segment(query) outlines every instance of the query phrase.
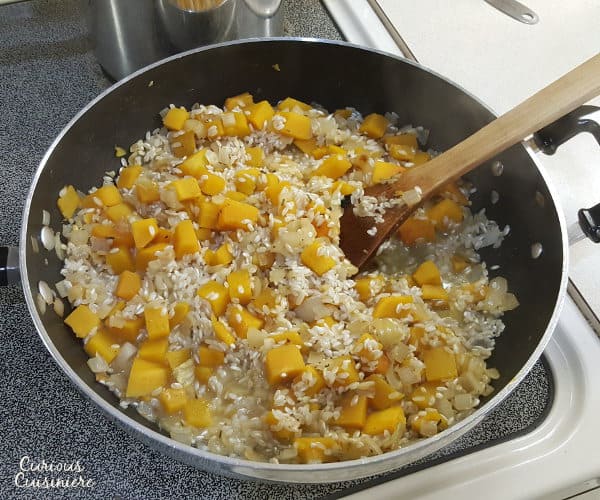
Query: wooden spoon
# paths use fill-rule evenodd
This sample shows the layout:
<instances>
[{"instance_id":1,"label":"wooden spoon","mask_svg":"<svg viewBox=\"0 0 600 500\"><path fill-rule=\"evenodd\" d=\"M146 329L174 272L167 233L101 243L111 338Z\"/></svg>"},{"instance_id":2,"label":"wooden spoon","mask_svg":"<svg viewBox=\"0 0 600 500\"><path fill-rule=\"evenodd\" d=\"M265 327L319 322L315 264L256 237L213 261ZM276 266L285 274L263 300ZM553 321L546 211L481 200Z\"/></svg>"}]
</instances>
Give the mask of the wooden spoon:
<instances>
[{"instance_id":1,"label":"wooden spoon","mask_svg":"<svg viewBox=\"0 0 600 500\"><path fill-rule=\"evenodd\" d=\"M566 74L525 101L481 129L455 146L424 164L401 174L395 182L376 185L365 189L365 194L376 197L380 200L397 198L398 194L418 187L421 191L421 201L428 199L445 184L457 179L474 168L566 114L587 101L600 94L600 53ZM408 206L404 205L387 209L380 224L375 224L373 217L357 217L351 207L347 207L341 219L341 237L340 246L349 260L360 269L376 253L377 249L411 214L419 205ZM378 230L373 236L366 232L375 226Z\"/></svg>"}]
</instances>

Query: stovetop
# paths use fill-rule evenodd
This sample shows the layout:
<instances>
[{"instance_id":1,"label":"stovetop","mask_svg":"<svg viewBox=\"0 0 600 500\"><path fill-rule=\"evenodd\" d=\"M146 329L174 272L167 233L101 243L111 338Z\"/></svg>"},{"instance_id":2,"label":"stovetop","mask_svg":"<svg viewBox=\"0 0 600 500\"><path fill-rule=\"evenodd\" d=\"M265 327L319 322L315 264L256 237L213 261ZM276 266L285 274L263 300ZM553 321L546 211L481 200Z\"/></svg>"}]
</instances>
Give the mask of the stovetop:
<instances>
[{"instance_id":1,"label":"stovetop","mask_svg":"<svg viewBox=\"0 0 600 500\"><path fill-rule=\"evenodd\" d=\"M79 460L84 469L84 476L94 481L94 487L76 492L79 498L321 498L346 494L359 487L392 479L398 476L413 477L424 467L489 449L506 439L528 434L546 421L554 392L553 378L546 362L540 361L510 396L475 429L449 447L424 461L375 479L325 485L268 485L229 479L205 473L159 454L133 438L109 420L73 387L54 363L38 338L18 287L0 288L0 337L4 352L0 360L0 419L1 425L0 496L4 498L36 498L39 491L14 488L14 479L19 470L19 462L25 456L48 461ZM77 111L110 84L96 63L87 35L81 1L65 0L59 3L39 0L0 8L0 99L3 121L0 131L0 166L4 174L0 189L0 243L17 244L22 207L32 175L43 153L60 130ZM318 0L287 0L286 5L287 31L294 35L341 38Z\"/></svg>"}]
</instances>

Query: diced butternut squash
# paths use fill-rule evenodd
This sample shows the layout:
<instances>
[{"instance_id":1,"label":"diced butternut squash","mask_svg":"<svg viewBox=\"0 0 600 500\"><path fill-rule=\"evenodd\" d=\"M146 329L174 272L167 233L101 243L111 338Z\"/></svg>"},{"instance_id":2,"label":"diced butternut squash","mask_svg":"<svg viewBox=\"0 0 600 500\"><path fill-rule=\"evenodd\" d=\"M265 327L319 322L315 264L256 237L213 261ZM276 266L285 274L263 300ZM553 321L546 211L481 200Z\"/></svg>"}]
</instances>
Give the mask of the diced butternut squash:
<instances>
[{"instance_id":1,"label":"diced butternut squash","mask_svg":"<svg viewBox=\"0 0 600 500\"><path fill-rule=\"evenodd\" d=\"M194 427L201 428L208 427L212 422L212 418L210 408L208 402L203 399L190 399L184 404L183 411L184 421L189 425Z\"/></svg>"},{"instance_id":2,"label":"diced butternut squash","mask_svg":"<svg viewBox=\"0 0 600 500\"><path fill-rule=\"evenodd\" d=\"M401 145L408 146L412 148L416 151L418 148L418 143L416 135L412 134L408 134L404 134L392 135L387 135L383 137L384 144L389 147L393 145Z\"/></svg>"},{"instance_id":3,"label":"diced butternut squash","mask_svg":"<svg viewBox=\"0 0 600 500\"><path fill-rule=\"evenodd\" d=\"M415 156L412 162L415 166L421 165L421 164L425 163L431 159L431 156L427 153L423 151L415 151Z\"/></svg>"},{"instance_id":4,"label":"diced butternut squash","mask_svg":"<svg viewBox=\"0 0 600 500\"><path fill-rule=\"evenodd\" d=\"M434 408L427 408L424 412L420 412L411 423L411 429L420 434L428 437L447 428L448 426L448 420ZM423 425L426 422L432 422L436 424L433 433Z\"/></svg>"},{"instance_id":5,"label":"diced butternut squash","mask_svg":"<svg viewBox=\"0 0 600 500\"><path fill-rule=\"evenodd\" d=\"M240 338L246 338L249 329L251 328L260 330L264 325L264 320L261 318L256 316L248 311L245 307L236 304L229 308L227 312L227 319L229 324Z\"/></svg>"},{"instance_id":6,"label":"diced butternut squash","mask_svg":"<svg viewBox=\"0 0 600 500\"><path fill-rule=\"evenodd\" d=\"M215 316L221 316L225 311L229 302L229 294L227 288L223 285L215 281L210 281L200 287L197 293L198 295L208 301Z\"/></svg>"},{"instance_id":7,"label":"diced butternut squash","mask_svg":"<svg viewBox=\"0 0 600 500\"><path fill-rule=\"evenodd\" d=\"M382 376L377 374L373 374L366 378L365 381L373 382L374 386L374 397L368 399L369 405L376 410L382 410L388 408L396 401L389 396L396 394L396 392ZM400 393L398 396L401 397Z\"/></svg>"},{"instance_id":8,"label":"diced butternut squash","mask_svg":"<svg viewBox=\"0 0 600 500\"><path fill-rule=\"evenodd\" d=\"M199 179L203 175L208 173L206 166L208 164L208 160L206 158L206 149L200 149L200 150L189 156L179 165L177 167L182 171L183 175L187 175Z\"/></svg>"},{"instance_id":9,"label":"diced butternut squash","mask_svg":"<svg viewBox=\"0 0 600 500\"><path fill-rule=\"evenodd\" d=\"M207 173L201 176L200 183L200 188L202 192L207 195L215 195L221 193L225 189L226 183L225 179L218 175L210 173Z\"/></svg>"},{"instance_id":10,"label":"diced butternut squash","mask_svg":"<svg viewBox=\"0 0 600 500\"><path fill-rule=\"evenodd\" d=\"M138 292L141 287L141 281L140 276L136 273L132 272L127 269L120 274L118 283L115 292L116 296L125 300L131 300Z\"/></svg>"},{"instance_id":11,"label":"diced butternut squash","mask_svg":"<svg viewBox=\"0 0 600 500\"><path fill-rule=\"evenodd\" d=\"M93 193L92 196L100 200L105 207L112 207L121 203L122 199L121 195L117 187L113 185L105 185L100 188Z\"/></svg>"},{"instance_id":12,"label":"diced butternut squash","mask_svg":"<svg viewBox=\"0 0 600 500\"><path fill-rule=\"evenodd\" d=\"M196 149L195 136L194 132L192 130L188 130L175 136L170 139L171 152L175 157L180 158L186 157L192 155Z\"/></svg>"},{"instance_id":13,"label":"diced butternut squash","mask_svg":"<svg viewBox=\"0 0 600 500\"><path fill-rule=\"evenodd\" d=\"M138 356L141 358L158 363L166 363L166 355L169 343L167 338L158 338L156 339L147 339L140 344L138 352Z\"/></svg>"},{"instance_id":14,"label":"diced butternut squash","mask_svg":"<svg viewBox=\"0 0 600 500\"><path fill-rule=\"evenodd\" d=\"M204 257L206 264L211 266L218 265L226 265L232 262L233 258L228 244L224 243L215 251L207 250Z\"/></svg>"},{"instance_id":15,"label":"diced butternut squash","mask_svg":"<svg viewBox=\"0 0 600 500\"><path fill-rule=\"evenodd\" d=\"M185 108L182 107L178 108L170 108L163 118L163 124L167 129L172 130L182 130L184 125L185 121L189 119L189 113Z\"/></svg>"},{"instance_id":16,"label":"diced butternut squash","mask_svg":"<svg viewBox=\"0 0 600 500\"><path fill-rule=\"evenodd\" d=\"M425 284L437 285L441 285L442 282L440 272L438 268L434 262L430 260L427 260L421 263L413 274L413 278L418 285L421 286Z\"/></svg>"},{"instance_id":17,"label":"diced butternut squash","mask_svg":"<svg viewBox=\"0 0 600 500\"><path fill-rule=\"evenodd\" d=\"M216 139L224 135L224 131L223 124L219 116L215 116L214 118L205 123L205 126L207 131L207 135L209 139Z\"/></svg>"},{"instance_id":18,"label":"diced butternut squash","mask_svg":"<svg viewBox=\"0 0 600 500\"><path fill-rule=\"evenodd\" d=\"M333 179L337 179L345 174L352 166L352 165L349 159L341 155L333 155L335 156L330 156L324 159L320 166L314 171L313 175L318 176L325 176Z\"/></svg>"},{"instance_id":19,"label":"diced butternut squash","mask_svg":"<svg viewBox=\"0 0 600 500\"><path fill-rule=\"evenodd\" d=\"M294 439L295 435L293 431L288 430L284 428L280 428L280 422L275 415L272 410L265 414L264 420L266 424L270 427L271 433L279 440L288 442Z\"/></svg>"},{"instance_id":20,"label":"diced butternut squash","mask_svg":"<svg viewBox=\"0 0 600 500\"><path fill-rule=\"evenodd\" d=\"M204 384L206 384L211 376L213 375L213 368L204 366L201 366L197 365L194 369L196 379L200 382Z\"/></svg>"},{"instance_id":21,"label":"diced butternut squash","mask_svg":"<svg viewBox=\"0 0 600 500\"><path fill-rule=\"evenodd\" d=\"M421 288L423 300L433 300L448 301L448 294L446 290L442 286L438 285L424 284Z\"/></svg>"},{"instance_id":22,"label":"diced butternut squash","mask_svg":"<svg viewBox=\"0 0 600 500\"><path fill-rule=\"evenodd\" d=\"M381 291L385 285L385 278L381 275L374 276L370 276L359 278L355 280L355 288L358 294L361 301L366 302L375 295L381 292Z\"/></svg>"},{"instance_id":23,"label":"diced butternut squash","mask_svg":"<svg viewBox=\"0 0 600 500\"><path fill-rule=\"evenodd\" d=\"M291 97L287 97L278 103L277 109L281 111L295 111L295 110L304 112L309 110L313 108L308 104Z\"/></svg>"},{"instance_id":24,"label":"diced butternut squash","mask_svg":"<svg viewBox=\"0 0 600 500\"><path fill-rule=\"evenodd\" d=\"M165 353L165 358L171 369L173 369L177 367L183 363L191 359L191 354L190 349L180 349L173 351L169 351Z\"/></svg>"},{"instance_id":25,"label":"diced butternut squash","mask_svg":"<svg viewBox=\"0 0 600 500\"><path fill-rule=\"evenodd\" d=\"M253 103L253 96L248 92L244 92L244 93L234 96L227 98L224 103L224 107L229 110L231 110L237 107L243 108Z\"/></svg>"},{"instance_id":26,"label":"diced butternut squash","mask_svg":"<svg viewBox=\"0 0 600 500\"><path fill-rule=\"evenodd\" d=\"M245 114L241 112L226 112L221 115L224 131L224 135L231 136L243 137L249 134L250 130L247 119Z\"/></svg>"},{"instance_id":27,"label":"diced butternut squash","mask_svg":"<svg viewBox=\"0 0 600 500\"><path fill-rule=\"evenodd\" d=\"M159 339L168 336L170 332L169 320L167 315L163 308L159 308L146 306L144 312L145 325L149 339Z\"/></svg>"},{"instance_id":28,"label":"diced butternut squash","mask_svg":"<svg viewBox=\"0 0 600 500\"><path fill-rule=\"evenodd\" d=\"M392 144L389 147L389 153L391 157L397 160L402 161L407 161L411 162L415 159L416 149L413 147L408 145Z\"/></svg>"},{"instance_id":29,"label":"diced butternut squash","mask_svg":"<svg viewBox=\"0 0 600 500\"><path fill-rule=\"evenodd\" d=\"M133 165L121 169L119 175L117 182L117 187L121 189L131 189L134 185L136 181L143 171L143 167L140 165Z\"/></svg>"},{"instance_id":30,"label":"diced butternut squash","mask_svg":"<svg viewBox=\"0 0 600 500\"><path fill-rule=\"evenodd\" d=\"M137 255L136 253L135 269L140 272L145 272L149 263L150 262L158 258L156 254L164 250L168 245L164 243L158 243L149 246L145 248L138 250Z\"/></svg>"},{"instance_id":31,"label":"diced butternut squash","mask_svg":"<svg viewBox=\"0 0 600 500\"><path fill-rule=\"evenodd\" d=\"M200 212L198 218L198 223L201 228L213 229L217 229L220 207L214 203L206 201L200 203Z\"/></svg>"},{"instance_id":32,"label":"diced butternut squash","mask_svg":"<svg viewBox=\"0 0 600 500\"><path fill-rule=\"evenodd\" d=\"M457 369L455 355L444 347L440 346L425 350L422 355L422 359L425 365L425 374L427 381L434 381L452 379L457 377Z\"/></svg>"},{"instance_id":33,"label":"diced butternut squash","mask_svg":"<svg viewBox=\"0 0 600 500\"><path fill-rule=\"evenodd\" d=\"M94 224L91 231L91 235L98 238L115 238L117 232L115 226L112 224Z\"/></svg>"},{"instance_id":34,"label":"diced butternut squash","mask_svg":"<svg viewBox=\"0 0 600 500\"><path fill-rule=\"evenodd\" d=\"M92 311L88 305L82 304L73 309L63 322L70 326L77 337L82 338L87 336L93 329L99 325L101 319L97 314Z\"/></svg>"},{"instance_id":35,"label":"diced butternut squash","mask_svg":"<svg viewBox=\"0 0 600 500\"><path fill-rule=\"evenodd\" d=\"M231 272L227 277L227 282L229 285L229 294L231 301L241 303L239 304L245 305L249 303L252 298L252 294L251 279L249 271L246 269Z\"/></svg>"},{"instance_id":36,"label":"diced butternut squash","mask_svg":"<svg viewBox=\"0 0 600 500\"><path fill-rule=\"evenodd\" d=\"M117 248L124 247L131 249L135 247L133 236L129 230L124 229L122 225L118 225L120 226L115 228L115 235L113 239L113 248Z\"/></svg>"},{"instance_id":37,"label":"diced butternut squash","mask_svg":"<svg viewBox=\"0 0 600 500\"><path fill-rule=\"evenodd\" d=\"M251 167L261 167L263 164L265 155L264 154L264 150L258 146L253 147L246 147L246 153L248 157L246 161L246 164Z\"/></svg>"},{"instance_id":38,"label":"diced butternut squash","mask_svg":"<svg viewBox=\"0 0 600 500\"><path fill-rule=\"evenodd\" d=\"M203 345L198 348L199 363L201 366L205 366L215 368L222 365L224 362L225 352L215 349Z\"/></svg>"},{"instance_id":39,"label":"diced butternut squash","mask_svg":"<svg viewBox=\"0 0 600 500\"><path fill-rule=\"evenodd\" d=\"M135 271L135 263L128 248L124 247L118 247L112 249L106 256L106 263L112 270L115 275L123 273L125 271Z\"/></svg>"},{"instance_id":40,"label":"diced butternut squash","mask_svg":"<svg viewBox=\"0 0 600 500\"><path fill-rule=\"evenodd\" d=\"M135 184L136 191L136 195L139 201L147 204L155 202L160 200L160 193L158 185L153 181L146 177L140 177Z\"/></svg>"},{"instance_id":41,"label":"diced butternut squash","mask_svg":"<svg viewBox=\"0 0 600 500\"><path fill-rule=\"evenodd\" d=\"M349 183L342 180L338 180L331 186L330 192L334 193L335 191L339 191L342 196L346 196L352 194L356 190L355 186Z\"/></svg>"},{"instance_id":42,"label":"diced butternut squash","mask_svg":"<svg viewBox=\"0 0 600 500\"><path fill-rule=\"evenodd\" d=\"M378 358L376 364L375 369L371 370L365 370L377 374L386 374L388 370L390 365L390 361L384 352L384 354L380 357Z\"/></svg>"},{"instance_id":43,"label":"diced butternut squash","mask_svg":"<svg viewBox=\"0 0 600 500\"><path fill-rule=\"evenodd\" d=\"M113 222L118 222L128 218L133 212L131 208L128 204L124 203L119 203L105 209L105 213L108 218Z\"/></svg>"},{"instance_id":44,"label":"diced butternut squash","mask_svg":"<svg viewBox=\"0 0 600 500\"><path fill-rule=\"evenodd\" d=\"M310 155L317 147L316 139L313 138L305 140L297 139L294 140L293 144L304 153Z\"/></svg>"},{"instance_id":45,"label":"diced butternut squash","mask_svg":"<svg viewBox=\"0 0 600 500\"><path fill-rule=\"evenodd\" d=\"M257 179L260 174L259 170L255 168L251 168L238 171L235 176L236 177L235 182L236 190L246 195L251 195L256 189L257 183Z\"/></svg>"},{"instance_id":46,"label":"diced butternut squash","mask_svg":"<svg viewBox=\"0 0 600 500\"><path fill-rule=\"evenodd\" d=\"M325 381L320 370L311 365L306 365L302 372L297 375L293 380L293 384L305 395L311 397L319 393L325 386Z\"/></svg>"},{"instance_id":47,"label":"diced butternut squash","mask_svg":"<svg viewBox=\"0 0 600 500\"><path fill-rule=\"evenodd\" d=\"M279 117L283 117L283 126L279 129L275 128L275 131L287 136L292 137L295 139L307 140L312 138L311 120L308 117L294 112L279 111L273 118L274 123Z\"/></svg>"},{"instance_id":48,"label":"diced butternut squash","mask_svg":"<svg viewBox=\"0 0 600 500\"><path fill-rule=\"evenodd\" d=\"M265 306L269 310L273 309L277 303L276 295L274 291L270 288L264 288L256 297L252 302L252 304L258 311L263 311Z\"/></svg>"},{"instance_id":49,"label":"diced butternut squash","mask_svg":"<svg viewBox=\"0 0 600 500\"><path fill-rule=\"evenodd\" d=\"M254 127L256 129L263 129L267 123L271 120L274 115L274 110L268 101L264 100L257 103L246 106L244 110L248 120Z\"/></svg>"},{"instance_id":50,"label":"diced butternut squash","mask_svg":"<svg viewBox=\"0 0 600 500\"><path fill-rule=\"evenodd\" d=\"M147 219L141 219L131 223L131 230L136 248L139 249L146 247L154 238L158 232L158 225L155 218L149 218Z\"/></svg>"},{"instance_id":51,"label":"diced butternut squash","mask_svg":"<svg viewBox=\"0 0 600 500\"><path fill-rule=\"evenodd\" d=\"M217 229L224 231L242 229L248 231L249 229L249 224L255 225L258 221L259 211L257 208L249 204L229 199L226 199L219 213L217 223Z\"/></svg>"},{"instance_id":52,"label":"diced butternut squash","mask_svg":"<svg viewBox=\"0 0 600 500\"><path fill-rule=\"evenodd\" d=\"M180 324L187 316L189 312L190 308L189 304L186 302L177 302L174 307L174 312L173 316L169 320L169 324L171 329Z\"/></svg>"},{"instance_id":53,"label":"diced butternut squash","mask_svg":"<svg viewBox=\"0 0 600 500\"><path fill-rule=\"evenodd\" d=\"M382 115L376 113L372 113L364 118L363 122L359 128L359 132L364 134L371 138L375 139L379 139L384 135L387 128L390 122Z\"/></svg>"},{"instance_id":54,"label":"diced butternut squash","mask_svg":"<svg viewBox=\"0 0 600 500\"><path fill-rule=\"evenodd\" d=\"M267 174L267 184L265 190L265 195L271 202L275 206L279 206L279 198L282 191L285 187L290 187L290 183L286 181L282 181L274 174Z\"/></svg>"},{"instance_id":55,"label":"diced butternut squash","mask_svg":"<svg viewBox=\"0 0 600 500\"><path fill-rule=\"evenodd\" d=\"M154 243L162 243L169 244L172 242L173 232L168 229L159 227L157 232L152 241Z\"/></svg>"},{"instance_id":56,"label":"diced butternut squash","mask_svg":"<svg viewBox=\"0 0 600 500\"><path fill-rule=\"evenodd\" d=\"M410 399L419 409L423 410L426 408L431 407L435 404L436 400L437 384L428 382L417 386L410 395Z\"/></svg>"},{"instance_id":57,"label":"diced butternut squash","mask_svg":"<svg viewBox=\"0 0 600 500\"><path fill-rule=\"evenodd\" d=\"M365 424L367 416L367 398L363 395L358 395L353 392L349 392L342 398L340 415L333 423L350 431L362 429Z\"/></svg>"},{"instance_id":58,"label":"diced butternut squash","mask_svg":"<svg viewBox=\"0 0 600 500\"><path fill-rule=\"evenodd\" d=\"M199 242L195 232L193 224L191 220L188 219L180 221L175 228L173 238L173 242L176 258L180 259L185 255L192 254L198 252L200 248Z\"/></svg>"},{"instance_id":59,"label":"diced butternut squash","mask_svg":"<svg viewBox=\"0 0 600 500\"><path fill-rule=\"evenodd\" d=\"M367 418L364 426L362 430L365 434L376 435L382 434L387 430L391 435L399 429L400 429L400 436L404 433L406 426L406 419L402 407L398 406L394 406L389 408L371 413Z\"/></svg>"},{"instance_id":60,"label":"diced butternut squash","mask_svg":"<svg viewBox=\"0 0 600 500\"><path fill-rule=\"evenodd\" d=\"M64 218L69 219L73 216L78 207L80 206L81 200L77 192L73 186L69 185L64 187L59 196L57 203L58 207L62 214Z\"/></svg>"},{"instance_id":61,"label":"diced butternut squash","mask_svg":"<svg viewBox=\"0 0 600 500\"><path fill-rule=\"evenodd\" d=\"M115 334L120 340L127 341L131 343L135 343L138 336L145 323L143 317L135 317L137 318L125 320L121 326L117 327L109 327L111 332Z\"/></svg>"},{"instance_id":62,"label":"diced butternut squash","mask_svg":"<svg viewBox=\"0 0 600 500\"><path fill-rule=\"evenodd\" d=\"M412 245L420 239L431 242L435 240L435 226L431 220L412 217L409 217L400 227L398 231L399 236L403 243L407 245Z\"/></svg>"},{"instance_id":63,"label":"diced butternut squash","mask_svg":"<svg viewBox=\"0 0 600 500\"><path fill-rule=\"evenodd\" d=\"M99 355L108 363L111 363L118 353L120 348L119 341L116 337L108 331L101 329L99 329L94 335L90 337L84 346L86 353L91 357Z\"/></svg>"},{"instance_id":64,"label":"diced butternut squash","mask_svg":"<svg viewBox=\"0 0 600 500\"><path fill-rule=\"evenodd\" d=\"M337 443L333 438L327 437L299 437L294 440L294 446L297 450L298 458L300 462L305 464L330 462L335 460L335 453L338 447Z\"/></svg>"},{"instance_id":65,"label":"diced butternut squash","mask_svg":"<svg viewBox=\"0 0 600 500\"><path fill-rule=\"evenodd\" d=\"M275 385L287 380L291 380L304 370L305 364L299 349L294 344L289 344L277 347L268 351L265 358L265 373L267 380L271 385Z\"/></svg>"},{"instance_id":66,"label":"diced butternut squash","mask_svg":"<svg viewBox=\"0 0 600 500\"><path fill-rule=\"evenodd\" d=\"M195 229L196 235L199 241L208 241L212 240L213 234L212 230L207 228L206 228L199 227Z\"/></svg>"},{"instance_id":67,"label":"diced butternut squash","mask_svg":"<svg viewBox=\"0 0 600 500\"><path fill-rule=\"evenodd\" d=\"M184 388L168 388L163 390L160 394L158 399L161 403L163 408L167 414L172 415L182 410L184 407L188 399Z\"/></svg>"},{"instance_id":68,"label":"diced butternut squash","mask_svg":"<svg viewBox=\"0 0 600 500\"><path fill-rule=\"evenodd\" d=\"M166 386L169 376L169 368L164 365L152 362L138 357L134 359L129 376L126 392L126 397L131 398L137 398L150 395L159 388Z\"/></svg>"},{"instance_id":69,"label":"diced butternut squash","mask_svg":"<svg viewBox=\"0 0 600 500\"><path fill-rule=\"evenodd\" d=\"M301 260L303 264L313 270L317 275L321 276L335 266L336 260L327 254L327 242L323 239L319 238L309 245L305 247L301 254Z\"/></svg>"},{"instance_id":70,"label":"diced butternut squash","mask_svg":"<svg viewBox=\"0 0 600 500\"><path fill-rule=\"evenodd\" d=\"M413 297L409 295L393 295L386 297L382 297L377 303L374 308L373 315L374 318L400 318L404 317L408 314L403 307L406 304L413 304Z\"/></svg>"},{"instance_id":71,"label":"diced butternut squash","mask_svg":"<svg viewBox=\"0 0 600 500\"><path fill-rule=\"evenodd\" d=\"M455 182L451 182L444 185L440 191L444 196L449 198L459 204L463 206L468 206L469 202L468 198L464 195Z\"/></svg>"},{"instance_id":72,"label":"diced butternut squash","mask_svg":"<svg viewBox=\"0 0 600 500\"><path fill-rule=\"evenodd\" d=\"M425 334L425 329L421 326L413 326L410 328L410 332L408 340L408 344L414 346L417 353L421 351L421 341Z\"/></svg>"},{"instance_id":73,"label":"diced butternut squash","mask_svg":"<svg viewBox=\"0 0 600 500\"><path fill-rule=\"evenodd\" d=\"M235 342L235 338L233 334L229 330L224 323L213 316L211 319L211 322L215 333L215 337L219 340L223 342L228 345L233 345Z\"/></svg>"},{"instance_id":74,"label":"diced butternut squash","mask_svg":"<svg viewBox=\"0 0 600 500\"><path fill-rule=\"evenodd\" d=\"M443 227L447 221L459 223L463 220L464 215L461 206L452 200L450 199L444 199L432 207L427 211L427 216L439 227Z\"/></svg>"},{"instance_id":75,"label":"diced butternut squash","mask_svg":"<svg viewBox=\"0 0 600 500\"><path fill-rule=\"evenodd\" d=\"M202 193L199 185L197 180L193 177L184 177L183 179L177 180L171 183L172 188L175 189L176 194L179 201L185 201L194 199L199 197Z\"/></svg>"},{"instance_id":76,"label":"diced butternut squash","mask_svg":"<svg viewBox=\"0 0 600 500\"><path fill-rule=\"evenodd\" d=\"M286 343L290 343L298 346L303 348L304 343L298 331L292 330L286 330L286 331L270 335L271 336L267 337L272 339L277 343L285 342Z\"/></svg>"},{"instance_id":77,"label":"diced butternut squash","mask_svg":"<svg viewBox=\"0 0 600 500\"><path fill-rule=\"evenodd\" d=\"M375 184L380 183L393 177L403 172L407 169L401 166L392 163L383 161L376 161L373 167L372 182Z\"/></svg>"},{"instance_id":78,"label":"diced butternut squash","mask_svg":"<svg viewBox=\"0 0 600 500\"><path fill-rule=\"evenodd\" d=\"M352 356L340 356L342 357L332 358L330 366L333 369L337 369L336 377L333 383L333 387L348 386L355 382L359 382L359 375L355 363L351 357Z\"/></svg>"}]
</instances>

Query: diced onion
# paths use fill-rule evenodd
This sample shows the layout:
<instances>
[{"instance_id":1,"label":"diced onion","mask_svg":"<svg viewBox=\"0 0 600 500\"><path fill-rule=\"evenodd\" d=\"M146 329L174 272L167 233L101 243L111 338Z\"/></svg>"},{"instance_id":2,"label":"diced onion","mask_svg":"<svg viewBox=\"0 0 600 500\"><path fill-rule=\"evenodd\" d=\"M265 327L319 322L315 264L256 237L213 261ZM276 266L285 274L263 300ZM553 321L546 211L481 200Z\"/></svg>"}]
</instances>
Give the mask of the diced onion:
<instances>
[{"instance_id":1,"label":"diced onion","mask_svg":"<svg viewBox=\"0 0 600 500\"><path fill-rule=\"evenodd\" d=\"M55 245L55 238L54 231L48 226L44 226L41 231L41 240L43 245L45 249L50 251L54 249Z\"/></svg>"},{"instance_id":2,"label":"diced onion","mask_svg":"<svg viewBox=\"0 0 600 500\"><path fill-rule=\"evenodd\" d=\"M100 355L96 355L95 357L89 358L87 362L88 366L93 373L103 373L107 371L109 367L107 362Z\"/></svg>"}]
</instances>

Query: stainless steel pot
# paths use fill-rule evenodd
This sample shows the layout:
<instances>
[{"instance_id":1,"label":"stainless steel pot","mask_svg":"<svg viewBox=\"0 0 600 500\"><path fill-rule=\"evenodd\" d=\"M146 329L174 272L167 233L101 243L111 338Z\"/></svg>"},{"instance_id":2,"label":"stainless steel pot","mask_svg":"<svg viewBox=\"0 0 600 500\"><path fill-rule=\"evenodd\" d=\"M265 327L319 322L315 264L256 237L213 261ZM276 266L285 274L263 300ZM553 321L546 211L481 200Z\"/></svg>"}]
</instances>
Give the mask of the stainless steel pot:
<instances>
[{"instance_id":1,"label":"stainless steel pot","mask_svg":"<svg viewBox=\"0 0 600 500\"><path fill-rule=\"evenodd\" d=\"M73 334L53 312L39 313L35 299L40 279L52 284L60 280L61 263L52 252L34 252L31 239L39 240L43 209L49 210L55 230L60 229L60 215L56 207L57 192L67 183L85 190L107 170L119 168L114 157L114 144L128 144L160 124L157 111L171 102L188 106L197 101L221 103L226 97L248 91L258 99L275 101L291 96L333 109L351 105L364 113L395 111L401 121L430 128L429 146L444 151L494 118L493 113L481 102L445 78L414 63L349 44L310 40L274 39L228 43L187 52L154 64L111 87L82 110L59 135L44 157L36 173L25 208L21 237L20 264L22 282L29 309L42 341L71 380L112 419L155 448L182 461L216 473L263 480L311 483L354 479L388 471L422 457L450 443L475 426L521 381L543 351L555 326L566 290L567 244L564 221L547 178L528 145L518 144L468 176L477 188L473 198L473 210L485 208L489 217L512 229L499 249L485 249L482 253L489 266L501 266L497 272L506 277L522 305L505 315L506 331L499 337L490 365L498 367L501 375L492 394L473 415L438 435L397 451L365 459L320 465L284 465L260 463L214 455L173 441L132 409L122 410L113 394L96 382L86 365L87 356ZM492 189L500 195L497 204L490 203ZM73 159L86 168L72 169ZM532 252L532 245L542 249L540 256Z\"/></svg>"}]
</instances>

